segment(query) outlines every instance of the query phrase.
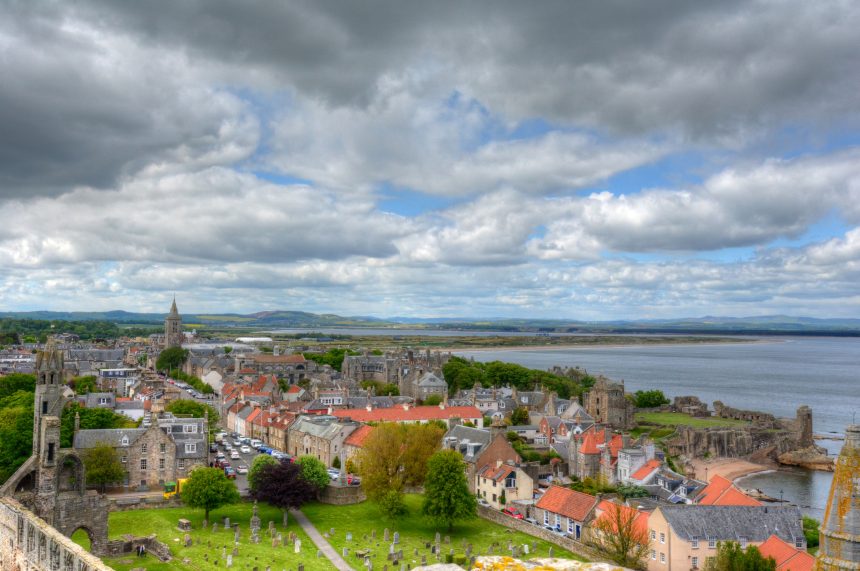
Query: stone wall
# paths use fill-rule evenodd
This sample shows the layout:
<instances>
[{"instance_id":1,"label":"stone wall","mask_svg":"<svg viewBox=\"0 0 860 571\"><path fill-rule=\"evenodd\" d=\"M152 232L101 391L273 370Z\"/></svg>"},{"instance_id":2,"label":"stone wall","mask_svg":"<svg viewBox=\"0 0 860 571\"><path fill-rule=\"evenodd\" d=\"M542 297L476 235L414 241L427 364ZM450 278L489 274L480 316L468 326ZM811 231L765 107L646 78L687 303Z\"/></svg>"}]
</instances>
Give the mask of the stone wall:
<instances>
[{"instance_id":1,"label":"stone wall","mask_svg":"<svg viewBox=\"0 0 860 571\"><path fill-rule=\"evenodd\" d=\"M112 571L99 558L89 553L80 546L38 517L12 498L6 497L0 499L0 571L26 570L35 571L47 570L58 571Z\"/></svg>"},{"instance_id":2,"label":"stone wall","mask_svg":"<svg viewBox=\"0 0 860 571\"><path fill-rule=\"evenodd\" d=\"M109 511L131 511L141 509L153 509L181 507L185 504L175 496L166 500L161 496L154 497L152 496L145 496L136 498L108 497L108 507Z\"/></svg>"},{"instance_id":3,"label":"stone wall","mask_svg":"<svg viewBox=\"0 0 860 571\"><path fill-rule=\"evenodd\" d=\"M327 504L338 505L344 505L360 503L366 499L366 495L360 486L348 486L330 485L321 491L318 498L320 502Z\"/></svg>"},{"instance_id":4,"label":"stone wall","mask_svg":"<svg viewBox=\"0 0 860 571\"><path fill-rule=\"evenodd\" d=\"M109 557L118 557L127 554L136 554L138 546L143 545L147 553L154 556L163 562L167 562L172 559L172 555L168 546L158 541L155 534L145 537L138 537L127 535L122 539L108 542L106 551Z\"/></svg>"},{"instance_id":5,"label":"stone wall","mask_svg":"<svg viewBox=\"0 0 860 571\"><path fill-rule=\"evenodd\" d=\"M508 516L497 510L479 505L477 512L479 517L538 538L544 540L583 557L590 560L600 560L606 559L593 549L582 542L570 539L551 532L537 525Z\"/></svg>"}]
</instances>

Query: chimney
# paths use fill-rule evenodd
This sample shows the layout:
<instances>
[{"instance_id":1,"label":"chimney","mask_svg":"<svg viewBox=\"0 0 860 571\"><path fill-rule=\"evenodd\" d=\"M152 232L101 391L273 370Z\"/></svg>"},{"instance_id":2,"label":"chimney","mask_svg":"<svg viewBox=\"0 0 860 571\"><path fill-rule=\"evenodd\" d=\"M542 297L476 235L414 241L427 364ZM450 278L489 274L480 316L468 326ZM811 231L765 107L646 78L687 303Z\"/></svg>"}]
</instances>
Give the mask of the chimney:
<instances>
[{"instance_id":1,"label":"chimney","mask_svg":"<svg viewBox=\"0 0 860 571\"><path fill-rule=\"evenodd\" d=\"M407 403L403 403L402 407L404 411L408 411L409 409L409 404Z\"/></svg>"},{"instance_id":2,"label":"chimney","mask_svg":"<svg viewBox=\"0 0 860 571\"><path fill-rule=\"evenodd\" d=\"M367 412L371 412L372 410L372 405L369 401L365 408Z\"/></svg>"},{"instance_id":3,"label":"chimney","mask_svg":"<svg viewBox=\"0 0 860 571\"><path fill-rule=\"evenodd\" d=\"M441 410L445 410L446 406L446 404L444 401L439 403L439 407Z\"/></svg>"},{"instance_id":4,"label":"chimney","mask_svg":"<svg viewBox=\"0 0 860 571\"><path fill-rule=\"evenodd\" d=\"M332 415L333 409L330 405L327 409L327 413L328 415Z\"/></svg>"},{"instance_id":5,"label":"chimney","mask_svg":"<svg viewBox=\"0 0 860 571\"><path fill-rule=\"evenodd\" d=\"M498 459L496 461L496 469L500 468L502 465L504 460Z\"/></svg>"}]
</instances>

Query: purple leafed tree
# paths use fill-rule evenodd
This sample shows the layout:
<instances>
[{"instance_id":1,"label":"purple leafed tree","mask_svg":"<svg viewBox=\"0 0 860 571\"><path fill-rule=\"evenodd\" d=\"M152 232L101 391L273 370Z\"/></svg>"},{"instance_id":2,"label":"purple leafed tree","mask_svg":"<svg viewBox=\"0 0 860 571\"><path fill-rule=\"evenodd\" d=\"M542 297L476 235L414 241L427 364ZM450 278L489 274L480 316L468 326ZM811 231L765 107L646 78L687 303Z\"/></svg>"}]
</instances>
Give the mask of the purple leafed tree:
<instances>
[{"instance_id":1,"label":"purple leafed tree","mask_svg":"<svg viewBox=\"0 0 860 571\"><path fill-rule=\"evenodd\" d=\"M300 508L303 504L316 498L317 488L300 477L302 472L300 465L283 461L276 464L264 466L257 477L257 486L251 493L251 497L256 500L284 510Z\"/></svg>"}]
</instances>

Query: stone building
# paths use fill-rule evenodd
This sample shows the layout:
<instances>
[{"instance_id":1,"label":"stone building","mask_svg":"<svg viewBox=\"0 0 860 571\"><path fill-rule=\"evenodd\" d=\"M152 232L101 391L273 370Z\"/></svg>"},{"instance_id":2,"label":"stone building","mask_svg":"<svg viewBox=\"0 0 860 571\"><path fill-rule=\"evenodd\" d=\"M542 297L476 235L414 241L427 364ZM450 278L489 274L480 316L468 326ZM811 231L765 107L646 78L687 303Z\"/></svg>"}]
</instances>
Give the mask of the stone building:
<instances>
[{"instance_id":1,"label":"stone building","mask_svg":"<svg viewBox=\"0 0 860 571\"><path fill-rule=\"evenodd\" d=\"M860 567L860 425L849 425L846 429L845 442L836 463L834 476L823 521L820 530L820 545L814 571L857 571Z\"/></svg>"},{"instance_id":2,"label":"stone building","mask_svg":"<svg viewBox=\"0 0 860 571\"><path fill-rule=\"evenodd\" d=\"M0 495L13 497L59 532L68 537L81 528L90 538L93 553L103 553L106 547L108 535L107 529L108 505L104 496L86 488L84 463L75 449L60 448L60 418L66 403L63 381L64 375L64 361L62 352L49 343L45 350L37 354L35 365L37 381L35 389L32 455L0 488Z\"/></svg>"},{"instance_id":3,"label":"stone building","mask_svg":"<svg viewBox=\"0 0 860 571\"><path fill-rule=\"evenodd\" d=\"M463 457L465 464L466 478L471 492L475 492L476 475L487 466L495 465L498 461L520 463L522 459L513 448L502 429L487 430L459 425L455 425L443 436L443 447L459 451Z\"/></svg>"},{"instance_id":4,"label":"stone building","mask_svg":"<svg viewBox=\"0 0 860 571\"><path fill-rule=\"evenodd\" d=\"M515 501L529 501L533 499L535 486L533 478L524 470L513 462L497 460L496 463L485 466L476 476L475 486L477 495L485 500L495 509L501 509Z\"/></svg>"},{"instance_id":5,"label":"stone building","mask_svg":"<svg viewBox=\"0 0 860 571\"><path fill-rule=\"evenodd\" d=\"M331 466L335 458L339 458L344 447L344 442L349 435L359 427L358 423L345 419L339 420L331 416L301 416L290 426L287 432L287 452L294 456L310 455L319 459L327 466Z\"/></svg>"},{"instance_id":6,"label":"stone building","mask_svg":"<svg viewBox=\"0 0 860 571\"><path fill-rule=\"evenodd\" d=\"M616 430L628 430L634 427L635 423L634 419L635 405L625 397L624 382L616 383L604 377L600 377L591 389L583 395L583 399L587 413L592 417L595 423L608 425Z\"/></svg>"},{"instance_id":7,"label":"stone building","mask_svg":"<svg viewBox=\"0 0 860 571\"><path fill-rule=\"evenodd\" d=\"M126 471L123 486L140 489L157 488L168 482L187 477L193 468L208 465L207 423L205 419L195 418L179 418L166 414L161 416L147 428L77 430L74 439L74 449L85 450L106 443L115 449Z\"/></svg>"},{"instance_id":8,"label":"stone building","mask_svg":"<svg viewBox=\"0 0 860 571\"><path fill-rule=\"evenodd\" d=\"M176 303L174 298L168 315L165 319L164 348L166 349L170 348L181 347L184 340L184 335L182 331L182 321L177 309Z\"/></svg>"}]
</instances>

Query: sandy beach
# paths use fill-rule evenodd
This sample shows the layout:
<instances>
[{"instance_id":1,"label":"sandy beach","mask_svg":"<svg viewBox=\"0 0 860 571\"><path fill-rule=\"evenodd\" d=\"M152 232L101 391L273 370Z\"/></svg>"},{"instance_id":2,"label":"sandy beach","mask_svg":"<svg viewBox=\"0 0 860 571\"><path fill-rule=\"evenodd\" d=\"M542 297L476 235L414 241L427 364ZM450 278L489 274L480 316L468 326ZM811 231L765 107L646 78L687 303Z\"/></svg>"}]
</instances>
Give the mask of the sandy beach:
<instances>
[{"instance_id":1,"label":"sandy beach","mask_svg":"<svg viewBox=\"0 0 860 571\"><path fill-rule=\"evenodd\" d=\"M720 458L711 460L694 460L693 465L697 479L703 480L710 479L717 474L731 481L750 474L766 471L774 469L773 466L755 463L746 460L727 458Z\"/></svg>"}]
</instances>

